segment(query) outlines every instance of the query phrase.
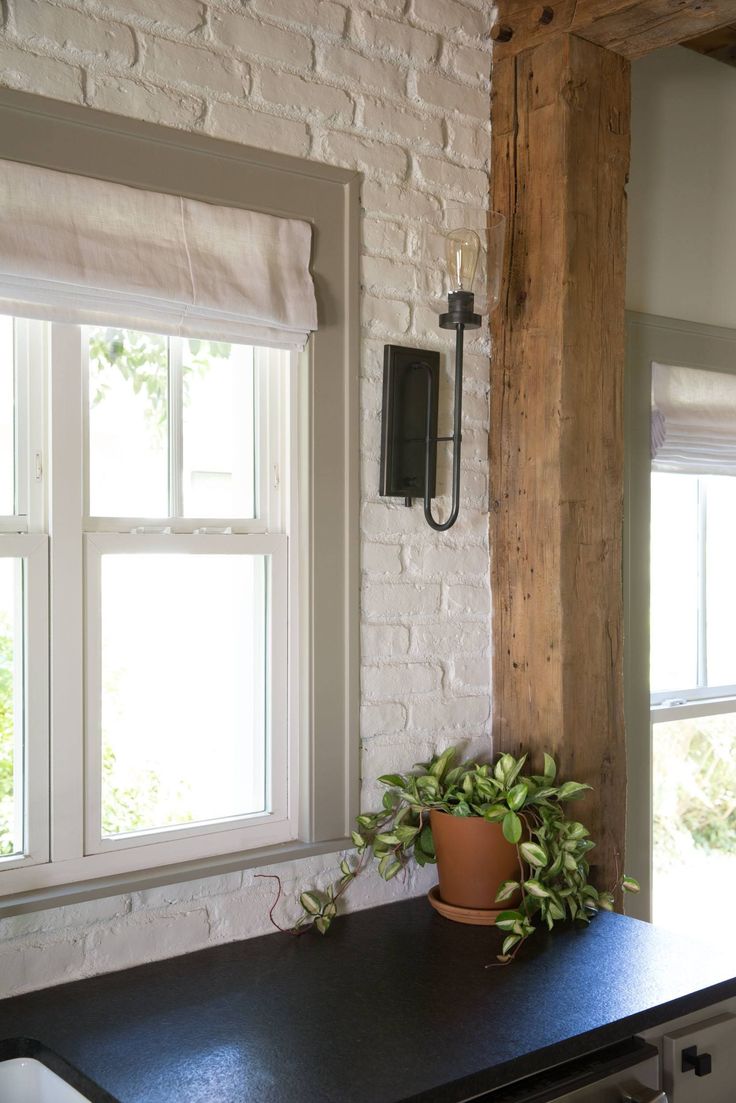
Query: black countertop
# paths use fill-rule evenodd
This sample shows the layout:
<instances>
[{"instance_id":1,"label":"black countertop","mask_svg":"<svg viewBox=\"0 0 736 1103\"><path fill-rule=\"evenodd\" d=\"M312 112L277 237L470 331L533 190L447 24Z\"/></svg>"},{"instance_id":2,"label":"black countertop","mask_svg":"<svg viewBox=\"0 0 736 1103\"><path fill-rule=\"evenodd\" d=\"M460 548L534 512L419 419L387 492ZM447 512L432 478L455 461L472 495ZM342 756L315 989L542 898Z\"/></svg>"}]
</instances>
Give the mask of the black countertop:
<instances>
[{"instance_id":1,"label":"black countertop","mask_svg":"<svg viewBox=\"0 0 736 1103\"><path fill-rule=\"evenodd\" d=\"M299 938L274 934L0 1001L0 1038L35 1038L125 1103L454 1103L736 994L736 952L705 950L662 930L619 915L601 914L585 929L568 929L536 937L513 966L485 969L499 948L496 931L452 923L435 914L423 898L364 911L340 919L325 938L312 934Z\"/></svg>"}]
</instances>

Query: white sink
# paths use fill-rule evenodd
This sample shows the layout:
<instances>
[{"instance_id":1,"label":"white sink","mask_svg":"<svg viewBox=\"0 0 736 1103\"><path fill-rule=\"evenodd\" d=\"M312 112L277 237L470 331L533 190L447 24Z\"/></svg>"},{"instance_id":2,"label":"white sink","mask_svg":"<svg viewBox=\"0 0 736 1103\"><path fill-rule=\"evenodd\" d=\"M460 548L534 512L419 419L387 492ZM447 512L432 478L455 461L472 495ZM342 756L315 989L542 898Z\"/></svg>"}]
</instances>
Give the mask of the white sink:
<instances>
[{"instance_id":1,"label":"white sink","mask_svg":"<svg viewBox=\"0 0 736 1103\"><path fill-rule=\"evenodd\" d=\"M34 1059L25 1057L0 1061L0 1103L89 1103L88 1099L40 1062Z\"/></svg>"}]
</instances>

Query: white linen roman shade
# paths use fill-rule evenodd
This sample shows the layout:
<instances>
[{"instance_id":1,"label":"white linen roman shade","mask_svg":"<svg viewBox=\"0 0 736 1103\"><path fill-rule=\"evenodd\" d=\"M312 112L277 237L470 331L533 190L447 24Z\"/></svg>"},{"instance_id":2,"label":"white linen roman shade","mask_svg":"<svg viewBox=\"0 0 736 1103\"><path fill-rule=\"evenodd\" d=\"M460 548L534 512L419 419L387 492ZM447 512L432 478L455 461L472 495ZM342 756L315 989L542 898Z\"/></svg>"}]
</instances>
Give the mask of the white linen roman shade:
<instances>
[{"instance_id":1,"label":"white linen roman shade","mask_svg":"<svg viewBox=\"0 0 736 1103\"><path fill-rule=\"evenodd\" d=\"M696 474L715 474L736 475L736 375L691 368L652 363L652 421L651 444L652 467L654 471Z\"/></svg>"},{"instance_id":2,"label":"white linen roman shade","mask_svg":"<svg viewBox=\"0 0 736 1103\"><path fill-rule=\"evenodd\" d=\"M150 191L6 160L0 162L0 312L21 316L98 325L111 324L169 334L300 349L317 325L316 299L310 270L311 226L307 222Z\"/></svg>"}]
</instances>

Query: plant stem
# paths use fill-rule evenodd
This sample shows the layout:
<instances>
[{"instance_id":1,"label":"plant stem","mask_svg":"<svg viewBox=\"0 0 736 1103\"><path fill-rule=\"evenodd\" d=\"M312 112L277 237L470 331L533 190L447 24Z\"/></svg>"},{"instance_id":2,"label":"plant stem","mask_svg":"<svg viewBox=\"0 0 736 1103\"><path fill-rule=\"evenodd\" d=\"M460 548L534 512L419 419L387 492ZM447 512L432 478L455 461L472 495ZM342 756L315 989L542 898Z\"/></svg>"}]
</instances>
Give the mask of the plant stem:
<instances>
[{"instance_id":1,"label":"plant stem","mask_svg":"<svg viewBox=\"0 0 736 1103\"><path fill-rule=\"evenodd\" d=\"M281 898L283 891L281 879L278 875L266 874L255 874L254 877L266 879L271 879L276 880L278 887L277 897L269 910L269 917L270 921L275 928L282 933L298 936L306 932L310 928L294 926L287 928L281 926L275 919L273 914Z\"/></svg>"}]
</instances>

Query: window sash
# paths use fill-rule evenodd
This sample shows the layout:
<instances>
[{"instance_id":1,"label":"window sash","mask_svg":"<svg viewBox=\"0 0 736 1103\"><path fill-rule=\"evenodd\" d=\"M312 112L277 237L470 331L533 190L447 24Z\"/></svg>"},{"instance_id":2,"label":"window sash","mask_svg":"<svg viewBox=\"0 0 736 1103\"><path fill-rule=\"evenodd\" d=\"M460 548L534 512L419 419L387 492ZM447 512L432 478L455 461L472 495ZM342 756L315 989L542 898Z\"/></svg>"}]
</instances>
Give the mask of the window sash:
<instances>
[{"instance_id":1,"label":"window sash","mask_svg":"<svg viewBox=\"0 0 736 1103\"><path fill-rule=\"evenodd\" d=\"M288 701L287 613L297 603L295 587L298 574L287 563L289 541L284 533L263 533L265 519L241 522L223 517L222 527L232 528L232 535L214 535L218 519L161 518L161 526L172 530L170 535L130 532L134 528L155 529L157 522L149 518L89 518L84 516L87 388L81 327L56 323L48 325L50 352L50 460L49 517L52 535L51 576L51 671L55 690L51 703L51 807L50 864L16 872L0 888L12 893L35 890L255 850L297 839L297 753L299 713ZM167 829L165 834L106 840L97 853L88 844L94 835L85 808L85 791L90 785L84 766L87 750L84 725L85 593L89 585L84 576L83 546L93 540L103 547L117 542L142 551L161 541L162 550L171 550L180 542L193 546L197 552L266 553L272 557L272 730L274 734L270 763L271 809L268 815L186 828ZM288 528L284 505L295 460L287 441L288 401L284 389L288 371L293 373L295 356L279 349L264 351L261 375L268 369L259 409L270 411L267 434L258 443L269 459L260 465L265 477L274 464L290 478L268 491L267 511L279 527ZM207 528L207 535L194 533L199 528ZM43 322L30 325L42 330Z\"/></svg>"},{"instance_id":2,"label":"window sash","mask_svg":"<svg viewBox=\"0 0 736 1103\"><path fill-rule=\"evenodd\" d=\"M23 564L22 640L23 648L23 781L23 854L0 858L0 872L46 862L49 857L49 813L48 790L49 768L48 701L48 539L40 534L2 534L0 538L0 558L20 558Z\"/></svg>"},{"instance_id":3,"label":"window sash","mask_svg":"<svg viewBox=\"0 0 736 1103\"><path fill-rule=\"evenodd\" d=\"M20 533L44 530L44 489L43 478L44 456L44 372L46 353L46 327L41 323L14 318L14 453L15 499L14 512L0 517L0 533Z\"/></svg>"},{"instance_id":4,"label":"window sash","mask_svg":"<svg viewBox=\"0 0 736 1103\"><path fill-rule=\"evenodd\" d=\"M286 415L287 393L284 382L293 372L296 354L287 350L255 347L253 351L255 393L254 398L255 516L251 518L229 516L200 518L183 516L182 468L183 448L182 338L169 338L168 481L169 512L158 517L92 515L90 511L89 361L83 326L71 326L71 330L79 333L78 358L82 399L83 434L83 473L84 530L95 532L128 532L137 527L152 529L166 527L182 533L203 529L230 528L233 532L264 533L271 531L284 531L285 505L283 486L287 472L287 442L283 429ZM72 360L78 361L75 349ZM54 322L52 332L60 325Z\"/></svg>"},{"instance_id":5,"label":"window sash","mask_svg":"<svg viewBox=\"0 0 736 1103\"><path fill-rule=\"evenodd\" d=\"M294 763L289 739L287 701L288 684L287 621L287 538L282 535L261 536L175 535L104 535L86 536L86 665L85 818L85 853L89 854L144 847L158 843L163 847L174 841L195 836L218 835L260 827L259 837L267 837L271 843L294 837L289 817L288 778ZM226 821L219 820L113 838L103 837L101 829L100 626L100 571L102 555L133 554L161 554L267 556L269 563L269 591L266 658L267 706L266 781L267 811L240 816Z\"/></svg>"},{"instance_id":6,"label":"window sash","mask_svg":"<svg viewBox=\"0 0 736 1103\"><path fill-rule=\"evenodd\" d=\"M705 476L697 476L697 509L696 532L697 554L697 575L693 580L693 585L697 590L696 628L697 642L697 685L675 687L650 693L650 706L655 709L670 701L678 701L685 704L691 701L713 701L736 696L736 684L708 685L708 613L707 588L708 485ZM676 708L681 706L672 704Z\"/></svg>"}]
</instances>

